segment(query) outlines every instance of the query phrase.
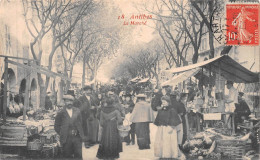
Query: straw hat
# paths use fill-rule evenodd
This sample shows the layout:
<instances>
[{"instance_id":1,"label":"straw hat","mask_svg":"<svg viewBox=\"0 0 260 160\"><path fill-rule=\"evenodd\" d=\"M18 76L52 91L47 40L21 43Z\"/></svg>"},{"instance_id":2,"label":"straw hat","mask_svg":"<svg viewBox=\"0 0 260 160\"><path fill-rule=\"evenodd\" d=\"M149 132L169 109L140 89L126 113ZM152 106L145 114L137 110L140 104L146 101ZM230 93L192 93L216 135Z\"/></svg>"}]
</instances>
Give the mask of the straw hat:
<instances>
[{"instance_id":1,"label":"straw hat","mask_svg":"<svg viewBox=\"0 0 260 160\"><path fill-rule=\"evenodd\" d=\"M63 99L65 99L73 101L74 99L75 98L71 95L65 95L64 94Z\"/></svg>"}]
</instances>

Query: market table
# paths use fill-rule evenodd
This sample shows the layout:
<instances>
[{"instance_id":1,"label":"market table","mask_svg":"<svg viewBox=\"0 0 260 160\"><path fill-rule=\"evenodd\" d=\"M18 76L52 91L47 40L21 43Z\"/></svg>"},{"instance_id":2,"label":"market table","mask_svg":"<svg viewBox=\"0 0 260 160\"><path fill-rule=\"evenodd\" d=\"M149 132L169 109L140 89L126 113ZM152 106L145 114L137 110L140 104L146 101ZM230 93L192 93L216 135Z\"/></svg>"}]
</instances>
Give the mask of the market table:
<instances>
[{"instance_id":1,"label":"market table","mask_svg":"<svg viewBox=\"0 0 260 160\"><path fill-rule=\"evenodd\" d=\"M221 113L203 113L203 118L206 124L206 128L208 128L209 122L210 121L215 120L213 121L217 120L221 120Z\"/></svg>"},{"instance_id":2,"label":"market table","mask_svg":"<svg viewBox=\"0 0 260 160\"><path fill-rule=\"evenodd\" d=\"M231 126L232 132L232 133L230 134L235 135L235 116L234 112L226 112L221 114L225 116L224 117L225 125L228 125L228 123L226 123L226 119L227 115L230 115L230 121L229 121Z\"/></svg>"},{"instance_id":3,"label":"market table","mask_svg":"<svg viewBox=\"0 0 260 160\"><path fill-rule=\"evenodd\" d=\"M203 113L203 118L206 122L206 126L208 129L208 121L215 120L222 120L222 115L224 115L224 119L225 123L226 123L226 116L229 115L230 115L231 119L229 122L230 122L230 126L232 126L232 135L236 134L235 133L235 122L234 124L235 118L235 114L232 112L228 112L224 113ZM228 124L224 124L227 125L228 125Z\"/></svg>"}]
</instances>

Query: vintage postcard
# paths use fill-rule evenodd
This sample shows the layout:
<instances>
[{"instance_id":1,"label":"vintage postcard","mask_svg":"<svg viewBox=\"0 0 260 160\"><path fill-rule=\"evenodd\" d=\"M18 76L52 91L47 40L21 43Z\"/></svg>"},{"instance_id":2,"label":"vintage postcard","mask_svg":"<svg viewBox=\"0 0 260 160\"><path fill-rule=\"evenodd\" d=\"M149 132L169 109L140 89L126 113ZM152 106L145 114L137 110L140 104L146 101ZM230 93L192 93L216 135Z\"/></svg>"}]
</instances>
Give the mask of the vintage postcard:
<instances>
[{"instance_id":1,"label":"vintage postcard","mask_svg":"<svg viewBox=\"0 0 260 160\"><path fill-rule=\"evenodd\" d=\"M1 78L0 99L0 159L80 159L87 160L108 159L131 160L185 159L190 160L199 159L204 160L237 159L255 160L260 159L260 60L259 36L260 6L259 0L0 0L0 74Z\"/></svg>"}]
</instances>

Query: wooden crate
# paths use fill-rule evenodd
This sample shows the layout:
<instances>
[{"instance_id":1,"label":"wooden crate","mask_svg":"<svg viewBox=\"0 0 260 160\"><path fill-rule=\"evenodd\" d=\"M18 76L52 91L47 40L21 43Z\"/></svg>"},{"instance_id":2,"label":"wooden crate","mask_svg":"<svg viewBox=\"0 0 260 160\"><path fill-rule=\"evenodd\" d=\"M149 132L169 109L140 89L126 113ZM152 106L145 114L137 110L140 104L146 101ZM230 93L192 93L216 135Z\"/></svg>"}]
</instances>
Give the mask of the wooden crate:
<instances>
[{"instance_id":1,"label":"wooden crate","mask_svg":"<svg viewBox=\"0 0 260 160\"><path fill-rule=\"evenodd\" d=\"M10 138L17 139L17 140L22 139L27 136L27 131L26 126L20 125L22 126L12 126L2 125L0 128L0 137Z\"/></svg>"},{"instance_id":2,"label":"wooden crate","mask_svg":"<svg viewBox=\"0 0 260 160\"><path fill-rule=\"evenodd\" d=\"M217 140L217 150L223 154L224 156L229 158L233 160L242 160L244 155L245 155L246 149L246 143L245 141L237 140Z\"/></svg>"},{"instance_id":3,"label":"wooden crate","mask_svg":"<svg viewBox=\"0 0 260 160\"><path fill-rule=\"evenodd\" d=\"M31 142L28 142L27 145L27 150L42 150L43 145L40 140L37 139Z\"/></svg>"},{"instance_id":4,"label":"wooden crate","mask_svg":"<svg viewBox=\"0 0 260 160\"><path fill-rule=\"evenodd\" d=\"M54 145L44 145L42 151L41 150L42 158L53 158L58 156L58 146Z\"/></svg>"}]
</instances>

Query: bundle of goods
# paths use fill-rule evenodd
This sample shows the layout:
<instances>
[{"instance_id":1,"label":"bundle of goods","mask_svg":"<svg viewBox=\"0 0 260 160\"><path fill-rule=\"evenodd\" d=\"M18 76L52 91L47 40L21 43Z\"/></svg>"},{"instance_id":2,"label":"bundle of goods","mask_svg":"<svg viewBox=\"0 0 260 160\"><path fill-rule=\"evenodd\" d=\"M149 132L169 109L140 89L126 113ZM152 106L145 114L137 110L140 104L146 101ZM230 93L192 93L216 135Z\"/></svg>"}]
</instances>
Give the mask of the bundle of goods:
<instances>
[{"instance_id":1,"label":"bundle of goods","mask_svg":"<svg viewBox=\"0 0 260 160\"><path fill-rule=\"evenodd\" d=\"M250 133L247 134L241 137L238 137L226 136L216 132L212 129L209 129L206 131L195 134L192 139L185 142L182 147L183 152L186 152L191 159L235 159L239 157L240 158L244 155L247 150L248 145L247 142L250 136Z\"/></svg>"},{"instance_id":2,"label":"bundle of goods","mask_svg":"<svg viewBox=\"0 0 260 160\"><path fill-rule=\"evenodd\" d=\"M18 114L22 112L24 107L22 103L17 104L16 102L12 101L9 103L8 109L9 113L13 115L14 115Z\"/></svg>"},{"instance_id":3,"label":"bundle of goods","mask_svg":"<svg viewBox=\"0 0 260 160\"><path fill-rule=\"evenodd\" d=\"M214 136L201 132L202 133L197 133L193 138L193 139L187 141L183 144L182 148L184 152L189 153L189 157L193 158L194 159L203 159L203 157L209 157L217 159L219 159L221 158L221 154L216 154L212 151L214 151L216 147L216 143L214 140Z\"/></svg>"}]
</instances>

